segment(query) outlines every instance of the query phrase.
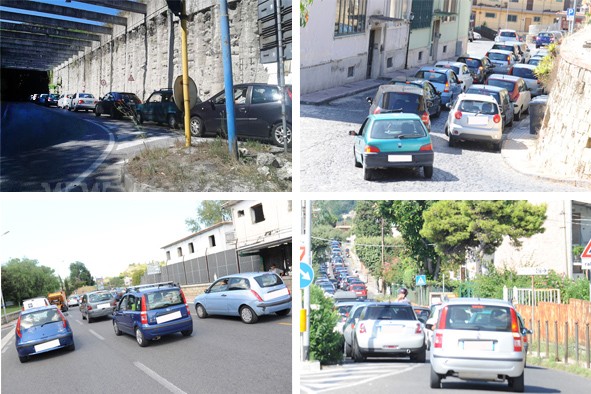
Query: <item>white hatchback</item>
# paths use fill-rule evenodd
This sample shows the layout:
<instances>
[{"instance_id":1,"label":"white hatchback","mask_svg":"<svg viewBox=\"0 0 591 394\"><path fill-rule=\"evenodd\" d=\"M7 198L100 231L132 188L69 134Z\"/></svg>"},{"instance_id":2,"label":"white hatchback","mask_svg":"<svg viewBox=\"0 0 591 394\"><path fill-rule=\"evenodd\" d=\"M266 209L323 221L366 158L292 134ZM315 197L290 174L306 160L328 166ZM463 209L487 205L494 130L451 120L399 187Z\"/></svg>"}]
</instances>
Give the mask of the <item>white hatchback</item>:
<instances>
[{"instance_id":1,"label":"white hatchback","mask_svg":"<svg viewBox=\"0 0 591 394\"><path fill-rule=\"evenodd\" d=\"M426 355L425 334L422 323L418 319L410 304L406 303L377 303L367 305L362 312L356 325L352 345L352 357L355 362L364 361L368 356L379 357L399 357L410 356L411 361L425 363Z\"/></svg>"},{"instance_id":2,"label":"white hatchback","mask_svg":"<svg viewBox=\"0 0 591 394\"><path fill-rule=\"evenodd\" d=\"M513 391L524 392L525 350L517 312L510 303L502 300L467 298L457 298L443 304L438 322L434 330L433 341L430 352L430 361L431 365L430 388L441 388L441 380L451 376L466 380L476 380L502 382L506 380Z\"/></svg>"},{"instance_id":3,"label":"white hatchback","mask_svg":"<svg viewBox=\"0 0 591 394\"><path fill-rule=\"evenodd\" d=\"M503 123L500 109L494 97L486 95L474 94L461 94L458 98L454 106L450 108L448 120L444 131L449 138L449 147L455 146L457 142L462 140L491 142L495 150L500 152L502 143Z\"/></svg>"}]
</instances>

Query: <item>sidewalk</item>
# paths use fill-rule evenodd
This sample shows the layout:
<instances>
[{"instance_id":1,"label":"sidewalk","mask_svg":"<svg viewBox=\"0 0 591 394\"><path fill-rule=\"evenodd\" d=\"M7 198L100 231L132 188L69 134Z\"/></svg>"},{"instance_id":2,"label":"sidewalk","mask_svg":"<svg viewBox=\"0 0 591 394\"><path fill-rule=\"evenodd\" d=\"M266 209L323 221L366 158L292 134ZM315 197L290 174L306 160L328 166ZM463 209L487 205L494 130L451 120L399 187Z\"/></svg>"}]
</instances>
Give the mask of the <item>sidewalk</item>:
<instances>
[{"instance_id":1,"label":"sidewalk","mask_svg":"<svg viewBox=\"0 0 591 394\"><path fill-rule=\"evenodd\" d=\"M506 164L519 173L549 181L564 183L577 187L591 188L591 181L564 178L556 176L547 170L533 159L538 139L537 135L529 133L530 121L528 116L519 122L516 122L506 135L501 154ZM314 105L322 105L334 100L368 90L374 89L392 79L399 78L404 79L415 74L418 69L417 67L406 70L398 70L375 79L369 79L355 82L344 85L302 95L300 100L301 104Z\"/></svg>"}]
</instances>

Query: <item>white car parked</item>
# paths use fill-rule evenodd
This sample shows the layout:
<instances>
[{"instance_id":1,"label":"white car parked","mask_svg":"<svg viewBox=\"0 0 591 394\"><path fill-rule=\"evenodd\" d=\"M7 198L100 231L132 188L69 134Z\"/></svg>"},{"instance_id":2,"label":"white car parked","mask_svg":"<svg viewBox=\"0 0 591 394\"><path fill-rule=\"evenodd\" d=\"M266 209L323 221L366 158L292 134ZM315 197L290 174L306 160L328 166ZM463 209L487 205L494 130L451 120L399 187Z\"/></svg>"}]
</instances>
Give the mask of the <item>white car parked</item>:
<instances>
[{"instance_id":1,"label":"white car parked","mask_svg":"<svg viewBox=\"0 0 591 394\"><path fill-rule=\"evenodd\" d=\"M457 142L462 140L491 142L495 151L500 152L502 143L502 136L504 128L500 109L496 101L493 97L487 95L473 94L461 94L455 104L450 110L448 120L444 131L449 138L449 147L455 146Z\"/></svg>"},{"instance_id":2,"label":"white car parked","mask_svg":"<svg viewBox=\"0 0 591 394\"><path fill-rule=\"evenodd\" d=\"M451 68L455 73L458 78L462 84L463 91L465 92L468 88L472 86L473 82L473 75L470 71L468 67L465 63L449 61L438 61L435 65L435 67L444 68Z\"/></svg>"},{"instance_id":3,"label":"white car parked","mask_svg":"<svg viewBox=\"0 0 591 394\"><path fill-rule=\"evenodd\" d=\"M72 97L69 105L68 110L72 110L77 111L83 109L86 111L94 111L96 105L98 101L92 94L88 93L75 93Z\"/></svg>"},{"instance_id":4,"label":"white car parked","mask_svg":"<svg viewBox=\"0 0 591 394\"><path fill-rule=\"evenodd\" d=\"M67 109L69 108L70 102L73 95L74 94L61 94L58 100L58 108Z\"/></svg>"},{"instance_id":5,"label":"white car parked","mask_svg":"<svg viewBox=\"0 0 591 394\"><path fill-rule=\"evenodd\" d=\"M486 84L507 89L509 93L511 101L514 106L514 120L518 121L521 119L521 115L529 110L529 104L531 100L531 92L527 86L523 78L511 75L491 74L488 79Z\"/></svg>"},{"instance_id":6,"label":"white car parked","mask_svg":"<svg viewBox=\"0 0 591 394\"><path fill-rule=\"evenodd\" d=\"M441 388L441 380L451 376L465 380L498 381L507 381L510 389L516 392L524 392L524 373L526 352L517 312L510 303L502 300L463 298L456 298L443 304L439 320L435 329L430 354L431 371L430 376L430 388Z\"/></svg>"},{"instance_id":7,"label":"white car parked","mask_svg":"<svg viewBox=\"0 0 591 394\"><path fill-rule=\"evenodd\" d=\"M538 78L534 73L536 66L528 64L516 64L509 73L509 74L517 77L521 77L525 82L528 88L531 92L531 96L534 97L540 95L545 94L544 87Z\"/></svg>"},{"instance_id":8,"label":"white car parked","mask_svg":"<svg viewBox=\"0 0 591 394\"><path fill-rule=\"evenodd\" d=\"M521 41L519 36L515 30L507 29L501 29L497 35L496 35L494 40L495 42L512 41Z\"/></svg>"},{"instance_id":9,"label":"white car parked","mask_svg":"<svg viewBox=\"0 0 591 394\"><path fill-rule=\"evenodd\" d=\"M367 305L362 312L356 325L352 343L352 357L355 362L364 361L368 356L381 357L399 357L410 356L411 361L415 362L424 363L426 358L425 334L422 323L418 320L410 303L376 303Z\"/></svg>"}]
</instances>

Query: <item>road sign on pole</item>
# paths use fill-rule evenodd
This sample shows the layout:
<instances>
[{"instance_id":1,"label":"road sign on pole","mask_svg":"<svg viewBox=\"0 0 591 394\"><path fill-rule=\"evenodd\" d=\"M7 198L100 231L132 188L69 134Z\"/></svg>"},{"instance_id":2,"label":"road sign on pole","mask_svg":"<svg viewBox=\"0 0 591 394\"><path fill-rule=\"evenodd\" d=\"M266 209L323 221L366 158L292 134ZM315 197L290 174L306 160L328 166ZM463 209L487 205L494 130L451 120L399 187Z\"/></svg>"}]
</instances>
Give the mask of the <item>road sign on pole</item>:
<instances>
[{"instance_id":1,"label":"road sign on pole","mask_svg":"<svg viewBox=\"0 0 591 394\"><path fill-rule=\"evenodd\" d=\"M568 8L567 11L567 20L570 21L574 21L575 17L575 9L573 8Z\"/></svg>"},{"instance_id":2,"label":"road sign on pole","mask_svg":"<svg viewBox=\"0 0 591 394\"><path fill-rule=\"evenodd\" d=\"M584 249L582 254L581 255L582 267L580 268L588 270L591 269L591 240L590 240Z\"/></svg>"},{"instance_id":3,"label":"road sign on pole","mask_svg":"<svg viewBox=\"0 0 591 394\"><path fill-rule=\"evenodd\" d=\"M300 288L303 289L309 286L312 282L314 278L314 272L312 267L308 264L304 262L300 262Z\"/></svg>"},{"instance_id":4,"label":"road sign on pole","mask_svg":"<svg viewBox=\"0 0 591 394\"><path fill-rule=\"evenodd\" d=\"M416 278L416 286L426 286L426 275L417 275Z\"/></svg>"},{"instance_id":5,"label":"road sign on pole","mask_svg":"<svg viewBox=\"0 0 591 394\"><path fill-rule=\"evenodd\" d=\"M517 274L520 275L547 275L549 270L547 269L549 268L533 267L518 267L517 270Z\"/></svg>"}]
</instances>

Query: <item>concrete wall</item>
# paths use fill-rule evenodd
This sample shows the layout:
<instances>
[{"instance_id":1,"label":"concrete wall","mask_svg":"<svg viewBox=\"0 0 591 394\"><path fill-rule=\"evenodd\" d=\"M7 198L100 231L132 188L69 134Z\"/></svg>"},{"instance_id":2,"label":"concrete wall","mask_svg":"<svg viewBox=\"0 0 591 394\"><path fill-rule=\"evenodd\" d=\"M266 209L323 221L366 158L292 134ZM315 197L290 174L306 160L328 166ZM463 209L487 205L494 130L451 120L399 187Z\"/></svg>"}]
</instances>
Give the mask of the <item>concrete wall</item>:
<instances>
[{"instance_id":1,"label":"concrete wall","mask_svg":"<svg viewBox=\"0 0 591 394\"><path fill-rule=\"evenodd\" d=\"M146 15L124 13L128 20L128 26L114 26L113 38L102 35L102 42L93 44L82 56L54 69L53 83L62 82L61 92L87 91L98 97L110 91L130 91L135 93L144 101L153 90L172 86L174 80L181 72L180 21L176 16L170 21L165 0L147 1L148 11ZM201 99L205 99L223 89L223 72L219 7L214 0L188 1L188 45L189 75L195 82ZM276 80L276 65L261 65L259 59L260 55L257 17L257 0L229 0L229 16L234 83L245 82L268 82Z\"/></svg>"},{"instance_id":2,"label":"concrete wall","mask_svg":"<svg viewBox=\"0 0 591 394\"><path fill-rule=\"evenodd\" d=\"M190 237L187 237L164 248L164 257L168 264L172 264L203 256L220 252L229 249L233 249L231 244L227 244L226 234L233 232L233 225L229 223L223 225L201 231ZM210 246L210 236L214 236L215 246ZM188 245L192 242L194 251L192 254ZM178 256L177 248L182 248L182 256ZM167 259L167 251L170 255L170 259Z\"/></svg>"},{"instance_id":3,"label":"concrete wall","mask_svg":"<svg viewBox=\"0 0 591 394\"><path fill-rule=\"evenodd\" d=\"M264 201L244 200L237 202L231 206L232 220L236 232L237 244L238 249L251 245L261 244L284 239L291 241L292 233L292 202L289 200L274 200ZM257 223L254 222L254 214L252 208L260 204L262 205L264 216L264 220Z\"/></svg>"},{"instance_id":4,"label":"concrete wall","mask_svg":"<svg viewBox=\"0 0 591 394\"><path fill-rule=\"evenodd\" d=\"M566 179L575 179L591 181L591 110L591 48L583 48L583 43L591 37L591 25L563 41L560 51L560 61L556 67L558 68L539 135L539 140L533 157L547 172Z\"/></svg>"}]
</instances>

